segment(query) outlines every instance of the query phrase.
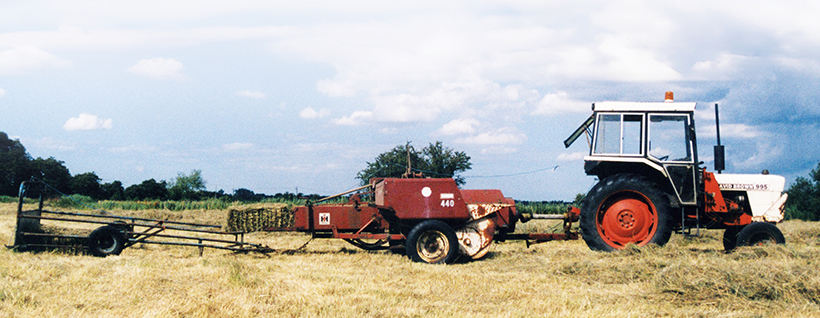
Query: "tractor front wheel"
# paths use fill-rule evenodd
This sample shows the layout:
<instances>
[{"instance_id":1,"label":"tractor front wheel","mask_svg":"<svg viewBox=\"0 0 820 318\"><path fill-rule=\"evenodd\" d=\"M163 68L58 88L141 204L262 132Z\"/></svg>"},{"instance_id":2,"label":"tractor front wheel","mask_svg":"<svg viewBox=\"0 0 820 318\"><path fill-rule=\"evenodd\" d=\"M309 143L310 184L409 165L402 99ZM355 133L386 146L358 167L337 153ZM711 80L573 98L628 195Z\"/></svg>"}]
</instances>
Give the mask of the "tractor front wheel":
<instances>
[{"instance_id":1,"label":"tractor front wheel","mask_svg":"<svg viewBox=\"0 0 820 318\"><path fill-rule=\"evenodd\" d=\"M656 184L640 176L628 174L619 174L604 179L592 188L586 198L581 212L580 225L581 233L588 246L593 250L604 251L610 251L622 249L630 243L642 246L652 243L659 245L663 245L668 242L671 234L669 201Z\"/></svg>"},{"instance_id":2,"label":"tractor front wheel","mask_svg":"<svg viewBox=\"0 0 820 318\"><path fill-rule=\"evenodd\" d=\"M441 221L435 220L426 220L416 225L408 234L406 244L406 255L416 262L422 262L434 264L448 264L454 262L458 255L458 240L455 231L447 224Z\"/></svg>"},{"instance_id":3,"label":"tractor front wheel","mask_svg":"<svg viewBox=\"0 0 820 318\"><path fill-rule=\"evenodd\" d=\"M785 244L785 239L782 233L774 224L766 222L753 222L743 227L737 235L736 246L759 246L769 244Z\"/></svg>"}]
</instances>

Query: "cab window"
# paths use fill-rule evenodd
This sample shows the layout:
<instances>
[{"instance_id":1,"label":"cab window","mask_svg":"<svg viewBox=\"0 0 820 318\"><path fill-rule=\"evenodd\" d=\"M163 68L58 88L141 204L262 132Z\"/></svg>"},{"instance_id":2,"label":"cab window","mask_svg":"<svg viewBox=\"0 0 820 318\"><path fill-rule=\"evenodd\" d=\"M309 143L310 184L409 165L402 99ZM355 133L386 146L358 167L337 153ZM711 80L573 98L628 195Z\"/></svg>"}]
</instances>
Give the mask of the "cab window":
<instances>
[{"instance_id":1,"label":"cab window","mask_svg":"<svg viewBox=\"0 0 820 318\"><path fill-rule=\"evenodd\" d=\"M689 117L686 115L650 115L649 126L649 155L659 161L683 161L687 162L692 161L691 142L689 134Z\"/></svg>"},{"instance_id":2,"label":"cab window","mask_svg":"<svg viewBox=\"0 0 820 318\"><path fill-rule=\"evenodd\" d=\"M642 155L643 127L643 114L599 114L596 122L597 130L595 135L594 154L641 155Z\"/></svg>"}]
</instances>

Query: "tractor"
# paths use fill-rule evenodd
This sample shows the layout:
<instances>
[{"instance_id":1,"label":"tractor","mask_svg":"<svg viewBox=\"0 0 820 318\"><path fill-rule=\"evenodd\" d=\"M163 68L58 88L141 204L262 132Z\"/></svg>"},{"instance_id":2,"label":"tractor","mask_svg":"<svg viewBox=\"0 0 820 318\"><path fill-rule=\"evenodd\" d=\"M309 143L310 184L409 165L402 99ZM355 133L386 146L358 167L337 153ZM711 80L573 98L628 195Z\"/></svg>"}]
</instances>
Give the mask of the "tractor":
<instances>
[{"instance_id":1,"label":"tractor","mask_svg":"<svg viewBox=\"0 0 820 318\"><path fill-rule=\"evenodd\" d=\"M582 135L586 134L590 150L584 158L584 168L587 175L596 176L598 181L587 194L582 204L579 224L582 237L592 250L607 251L623 249L630 244L641 246L649 244L665 245L673 232L691 235L693 231L699 234L700 229L724 229L723 246L728 251L740 246L785 242L784 236L775 224L783 220L785 203L787 196L784 192L785 177L769 174L766 169L760 174L722 174L725 164L724 148L720 143L718 105L715 104L717 144L714 148L715 173L707 171L698 157L694 118L696 102L674 102L672 92L667 92L665 102L597 102L592 104L593 113L564 143L567 148Z\"/></svg>"}]
</instances>

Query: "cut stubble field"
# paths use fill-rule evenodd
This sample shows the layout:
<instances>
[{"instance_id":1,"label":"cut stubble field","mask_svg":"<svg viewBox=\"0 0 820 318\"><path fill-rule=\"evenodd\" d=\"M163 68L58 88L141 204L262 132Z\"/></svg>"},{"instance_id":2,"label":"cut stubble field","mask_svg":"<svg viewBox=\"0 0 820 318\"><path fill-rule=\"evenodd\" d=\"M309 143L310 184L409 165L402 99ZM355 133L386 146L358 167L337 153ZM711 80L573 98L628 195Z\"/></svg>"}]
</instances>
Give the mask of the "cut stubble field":
<instances>
[{"instance_id":1,"label":"cut stubble field","mask_svg":"<svg viewBox=\"0 0 820 318\"><path fill-rule=\"evenodd\" d=\"M582 241L552 242L527 247L523 242L496 243L485 259L446 265L415 264L405 257L387 252L366 252L339 240L313 240L304 249L288 253L239 254L207 249L202 257L196 248L147 245L128 248L119 256L100 258L68 252L18 252L0 249L0 317L237 317L277 316L288 317L695 317L820 317L820 223L789 221L780 225L788 245L743 248L729 254L722 252L721 231L704 231L698 239L675 235L665 247L630 248L614 253L591 252ZM308 235L280 233L251 233L245 240L280 249L296 249L309 239ZM140 213L186 220L191 213L198 219L224 222L227 210L204 210L179 212L147 211ZM9 242L14 226L15 204L1 204L0 209L0 241ZM543 230L551 225L533 221L522 226L523 231Z\"/></svg>"}]
</instances>

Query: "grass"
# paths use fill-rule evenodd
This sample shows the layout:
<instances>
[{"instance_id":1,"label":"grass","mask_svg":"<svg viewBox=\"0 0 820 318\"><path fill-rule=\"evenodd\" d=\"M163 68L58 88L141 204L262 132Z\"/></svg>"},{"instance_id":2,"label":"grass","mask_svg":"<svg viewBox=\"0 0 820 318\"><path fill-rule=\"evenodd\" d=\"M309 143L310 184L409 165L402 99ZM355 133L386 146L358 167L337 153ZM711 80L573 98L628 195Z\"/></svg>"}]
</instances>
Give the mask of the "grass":
<instances>
[{"instance_id":1,"label":"grass","mask_svg":"<svg viewBox=\"0 0 820 318\"><path fill-rule=\"evenodd\" d=\"M62 252L21 253L0 249L0 317L66 316L81 317L405 317L820 317L820 278L817 273L820 256L820 223L789 221L780 225L788 245L744 248L730 254L722 253L720 231L706 231L700 238L688 239L676 234L665 247L631 248L613 253L591 252L582 241L552 242L526 247L523 242L497 243L486 259L443 266L412 263L404 257L386 252L365 252L339 240L314 240L303 250L286 254L237 254L208 250L200 257L196 248L145 245L127 249L120 256L99 258ZM279 248L296 248L309 239L306 235L278 233L252 233L245 239ZM197 212L149 211L140 212L189 218L216 221L227 212L219 210L206 210ZM0 204L0 240L8 240L13 228L15 204ZM522 232L549 229L552 225L533 221L521 227Z\"/></svg>"}]
</instances>

